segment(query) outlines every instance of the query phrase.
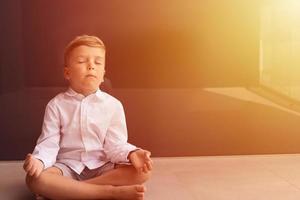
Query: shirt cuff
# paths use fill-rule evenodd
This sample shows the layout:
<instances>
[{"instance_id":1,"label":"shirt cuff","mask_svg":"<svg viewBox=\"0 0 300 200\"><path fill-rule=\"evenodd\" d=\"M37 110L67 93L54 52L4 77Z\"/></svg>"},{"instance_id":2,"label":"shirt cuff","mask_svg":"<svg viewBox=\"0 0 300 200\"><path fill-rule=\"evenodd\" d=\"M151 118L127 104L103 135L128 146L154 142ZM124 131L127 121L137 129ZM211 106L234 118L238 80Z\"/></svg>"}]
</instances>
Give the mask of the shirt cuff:
<instances>
[{"instance_id":1,"label":"shirt cuff","mask_svg":"<svg viewBox=\"0 0 300 200\"><path fill-rule=\"evenodd\" d=\"M124 150L121 156L121 161L116 163L121 164L129 164L127 165L131 164L131 163L128 157L130 153L130 152L135 151L140 149L142 148L139 148L131 144L127 143L126 147L124 147Z\"/></svg>"},{"instance_id":2,"label":"shirt cuff","mask_svg":"<svg viewBox=\"0 0 300 200\"><path fill-rule=\"evenodd\" d=\"M44 166L44 169L51 167L54 163L47 161L47 159L42 156L38 155L35 155L33 154L34 157L42 162Z\"/></svg>"}]
</instances>

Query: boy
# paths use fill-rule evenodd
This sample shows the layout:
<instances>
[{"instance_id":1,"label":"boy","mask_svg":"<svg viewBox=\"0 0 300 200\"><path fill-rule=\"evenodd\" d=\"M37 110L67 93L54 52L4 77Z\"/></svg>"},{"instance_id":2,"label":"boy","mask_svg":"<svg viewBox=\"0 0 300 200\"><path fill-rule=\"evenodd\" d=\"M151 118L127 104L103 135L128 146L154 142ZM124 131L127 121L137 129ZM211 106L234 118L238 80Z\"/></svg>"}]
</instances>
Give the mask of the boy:
<instances>
[{"instance_id":1,"label":"boy","mask_svg":"<svg viewBox=\"0 0 300 200\"><path fill-rule=\"evenodd\" d=\"M98 37L84 35L75 38L66 48L64 58L65 63L64 76L69 83L69 89L65 92L59 94L48 103L46 108L42 130L36 146L32 154L28 154L24 163L24 169L27 173L26 182L31 191L35 193L51 199L133 199L140 200L144 199L145 188L142 184L149 178L152 167L152 161L150 157L150 152L127 143L127 131L124 111L122 105L118 100L106 93L99 90L99 85L103 82L105 58L105 48L103 43Z\"/></svg>"}]
</instances>

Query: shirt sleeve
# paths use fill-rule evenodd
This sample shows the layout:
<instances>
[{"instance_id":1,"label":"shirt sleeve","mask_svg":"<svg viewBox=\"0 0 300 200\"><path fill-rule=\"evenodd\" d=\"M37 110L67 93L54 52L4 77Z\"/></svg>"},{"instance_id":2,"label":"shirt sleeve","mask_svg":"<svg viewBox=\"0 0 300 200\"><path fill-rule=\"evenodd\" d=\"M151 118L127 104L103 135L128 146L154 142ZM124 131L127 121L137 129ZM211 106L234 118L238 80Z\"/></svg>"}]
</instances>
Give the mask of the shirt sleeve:
<instances>
[{"instance_id":1,"label":"shirt sleeve","mask_svg":"<svg viewBox=\"0 0 300 200\"><path fill-rule=\"evenodd\" d=\"M139 148L127 142L128 138L126 122L124 110L122 105L119 101L116 108L116 109L114 113L110 124L108 128L104 142L104 153L105 151L107 157L111 162L116 163L128 163L129 161L127 157L130 152L135 150Z\"/></svg>"},{"instance_id":2,"label":"shirt sleeve","mask_svg":"<svg viewBox=\"0 0 300 200\"><path fill-rule=\"evenodd\" d=\"M44 167L47 168L51 166L55 163L57 155L59 150L60 132L60 122L57 108L55 108L53 101L50 101L46 107L42 129L42 132L37 141L37 143L32 154L35 158L39 159L44 163Z\"/></svg>"}]
</instances>

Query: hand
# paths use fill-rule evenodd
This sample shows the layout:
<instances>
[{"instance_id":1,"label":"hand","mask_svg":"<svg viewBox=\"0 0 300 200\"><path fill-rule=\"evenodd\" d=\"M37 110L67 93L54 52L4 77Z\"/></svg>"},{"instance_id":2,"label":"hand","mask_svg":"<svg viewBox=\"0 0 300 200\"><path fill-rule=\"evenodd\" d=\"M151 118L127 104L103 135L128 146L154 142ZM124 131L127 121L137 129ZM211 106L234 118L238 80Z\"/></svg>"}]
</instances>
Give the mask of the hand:
<instances>
[{"instance_id":1,"label":"hand","mask_svg":"<svg viewBox=\"0 0 300 200\"><path fill-rule=\"evenodd\" d=\"M147 172L152 170L153 161L152 161L150 157L151 154L152 153L146 150L140 149L135 151L130 152L129 156L128 157L132 164L140 174L142 172L148 173Z\"/></svg>"},{"instance_id":2,"label":"hand","mask_svg":"<svg viewBox=\"0 0 300 200\"><path fill-rule=\"evenodd\" d=\"M26 158L25 159L23 167L25 171L26 171L29 176L33 176L37 178L40 175L44 168L44 166L43 162L36 158L31 155L33 154L27 154Z\"/></svg>"}]
</instances>

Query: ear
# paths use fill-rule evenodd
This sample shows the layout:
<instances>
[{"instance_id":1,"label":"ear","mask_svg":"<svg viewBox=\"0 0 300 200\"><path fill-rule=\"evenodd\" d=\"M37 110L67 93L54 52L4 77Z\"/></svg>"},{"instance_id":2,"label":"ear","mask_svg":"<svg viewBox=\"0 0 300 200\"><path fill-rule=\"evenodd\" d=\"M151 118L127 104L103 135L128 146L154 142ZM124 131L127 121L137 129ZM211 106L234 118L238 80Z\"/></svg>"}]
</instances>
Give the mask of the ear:
<instances>
[{"instance_id":1,"label":"ear","mask_svg":"<svg viewBox=\"0 0 300 200\"><path fill-rule=\"evenodd\" d=\"M66 80L70 80L70 74L69 67L65 66L64 69L64 77Z\"/></svg>"}]
</instances>

